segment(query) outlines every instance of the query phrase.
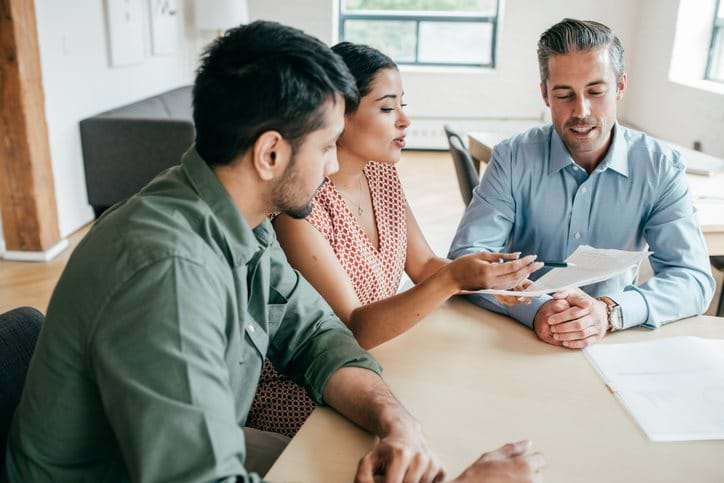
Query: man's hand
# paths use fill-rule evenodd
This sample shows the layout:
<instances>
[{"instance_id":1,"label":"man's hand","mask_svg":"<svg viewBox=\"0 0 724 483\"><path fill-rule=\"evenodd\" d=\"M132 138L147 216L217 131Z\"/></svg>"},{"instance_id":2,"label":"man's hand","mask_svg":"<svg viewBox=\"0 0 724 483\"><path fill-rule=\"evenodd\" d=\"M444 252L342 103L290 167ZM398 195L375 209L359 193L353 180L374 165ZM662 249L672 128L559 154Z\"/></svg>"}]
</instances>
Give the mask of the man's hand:
<instances>
[{"instance_id":1,"label":"man's hand","mask_svg":"<svg viewBox=\"0 0 724 483\"><path fill-rule=\"evenodd\" d=\"M606 334L608 330L608 312L606 303L594 298L577 288L553 294L554 301L565 301L569 304L570 308L547 317L547 324L554 340L564 347L575 349L582 349L601 340Z\"/></svg>"},{"instance_id":2,"label":"man's hand","mask_svg":"<svg viewBox=\"0 0 724 483\"><path fill-rule=\"evenodd\" d=\"M441 482L445 476L445 471L432 455L425 441L418 424L413 421L403 421L388 434L382 436L377 444L362 459L359 463L355 483L371 483L375 482L374 475L384 475L383 482L388 483L415 483L422 482L426 483Z\"/></svg>"},{"instance_id":3,"label":"man's hand","mask_svg":"<svg viewBox=\"0 0 724 483\"><path fill-rule=\"evenodd\" d=\"M543 457L540 453L528 453L530 446L530 441L524 441L513 444L507 444L499 449L485 454L467 469L451 483L537 483L543 481L542 470L545 464Z\"/></svg>"},{"instance_id":4,"label":"man's hand","mask_svg":"<svg viewBox=\"0 0 724 483\"><path fill-rule=\"evenodd\" d=\"M328 380L324 389L324 401L357 424L380 438L378 443L363 457L358 466L355 481L359 483L373 483L376 475L384 474L384 483L429 483L442 481L444 474L442 467L432 455L425 441L419 424L396 399L379 375L366 369L355 367L344 367L335 371Z\"/></svg>"},{"instance_id":5,"label":"man's hand","mask_svg":"<svg viewBox=\"0 0 724 483\"><path fill-rule=\"evenodd\" d=\"M534 330L539 339L551 345L562 345L562 343L554 338L554 334L551 330L548 320L554 315L562 313L569 309L571 307L566 299L554 299L548 301L539 308L534 319Z\"/></svg>"},{"instance_id":6,"label":"man's hand","mask_svg":"<svg viewBox=\"0 0 724 483\"><path fill-rule=\"evenodd\" d=\"M494 298L500 302L505 305L510 306L518 304L529 304L532 302L530 297L510 295L494 295ZM522 292L529 288L534 283L530 280L526 278L521 284L511 290L519 291Z\"/></svg>"}]
</instances>

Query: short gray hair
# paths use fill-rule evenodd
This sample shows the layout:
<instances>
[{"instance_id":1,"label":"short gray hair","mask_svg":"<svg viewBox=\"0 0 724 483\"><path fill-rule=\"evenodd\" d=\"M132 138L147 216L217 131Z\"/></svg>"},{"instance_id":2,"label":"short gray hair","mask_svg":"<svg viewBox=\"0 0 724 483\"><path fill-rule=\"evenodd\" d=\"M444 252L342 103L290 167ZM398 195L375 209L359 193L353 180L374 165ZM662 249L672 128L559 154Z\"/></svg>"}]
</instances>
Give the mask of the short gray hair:
<instances>
[{"instance_id":1,"label":"short gray hair","mask_svg":"<svg viewBox=\"0 0 724 483\"><path fill-rule=\"evenodd\" d=\"M608 48L612 65L618 82L624 71L624 50L620 41L611 29L605 25L594 21L584 21L567 18L551 27L540 36L537 50L541 81L545 83L549 76L548 60L552 56L566 54L572 52L583 52L606 47Z\"/></svg>"}]
</instances>

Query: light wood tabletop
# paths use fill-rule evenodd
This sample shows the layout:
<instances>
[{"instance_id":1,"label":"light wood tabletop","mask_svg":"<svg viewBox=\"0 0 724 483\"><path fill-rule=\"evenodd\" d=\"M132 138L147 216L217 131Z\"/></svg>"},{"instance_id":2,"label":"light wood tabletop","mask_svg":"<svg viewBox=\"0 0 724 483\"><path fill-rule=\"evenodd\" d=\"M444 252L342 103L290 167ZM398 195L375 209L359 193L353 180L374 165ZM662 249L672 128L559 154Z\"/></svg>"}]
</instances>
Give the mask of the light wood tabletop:
<instances>
[{"instance_id":1,"label":"light wood tabletop","mask_svg":"<svg viewBox=\"0 0 724 483\"><path fill-rule=\"evenodd\" d=\"M689 188L710 256L724 255L724 173L708 176L687 173ZM509 137L514 133L494 132L468 132L470 155L483 166L487 163L492 155L492 150L495 145ZM708 155L675 145L670 145L675 149L680 150L686 162L687 157L707 158L716 159Z\"/></svg>"},{"instance_id":2,"label":"light wood tabletop","mask_svg":"<svg viewBox=\"0 0 724 483\"><path fill-rule=\"evenodd\" d=\"M528 438L546 457L545 481L558 483L633 482L724 482L724 441L665 443L650 442L580 352L551 346L539 341L532 331L507 318L481 309L463 300L454 300L447 303L406 333L370 351L385 367L384 377L400 400L421 423L433 450L445 466L450 476L456 476L485 450L491 450L505 443ZM352 482L359 459L373 446L374 438L328 408L317 408L266 476L270 482L310 482L329 483ZM633 329L607 336L603 343L620 343L683 335L724 338L724 319L702 316L671 323L657 330Z\"/></svg>"}]
</instances>

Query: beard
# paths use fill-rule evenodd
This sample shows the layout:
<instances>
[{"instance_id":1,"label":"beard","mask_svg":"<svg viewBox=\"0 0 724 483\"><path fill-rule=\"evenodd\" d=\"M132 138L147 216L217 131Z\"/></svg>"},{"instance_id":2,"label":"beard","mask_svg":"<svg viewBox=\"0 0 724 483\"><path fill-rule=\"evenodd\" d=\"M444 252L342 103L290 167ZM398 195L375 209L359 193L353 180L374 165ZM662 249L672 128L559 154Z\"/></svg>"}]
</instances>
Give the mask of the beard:
<instances>
[{"instance_id":1,"label":"beard","mask_svg":"<svg viewBox=\"0 0 724 483\"><path fill-rule=\"evenodd\" d=\"M280 210L285 214L295 219L301 220L306 218L311 212L313 208L313 204L311 200L306 204L299 207L290 207Z\"/></svg>"},{"instance_id":2,"label":"beard","mask_svg":"<svg viewBox=\"0 0 724 483\"><path fill-rule=\"evenodd\" d=\"M290 164L282 177L274 187L272 192L274 204L277 211L281 212L295 219L304 219L310 214L313 208L313 198L323 183L310 195L305 195L302 191L303 182L297 171L297 165L296 161L293 157Z\"/></svg>"}]
</instances>

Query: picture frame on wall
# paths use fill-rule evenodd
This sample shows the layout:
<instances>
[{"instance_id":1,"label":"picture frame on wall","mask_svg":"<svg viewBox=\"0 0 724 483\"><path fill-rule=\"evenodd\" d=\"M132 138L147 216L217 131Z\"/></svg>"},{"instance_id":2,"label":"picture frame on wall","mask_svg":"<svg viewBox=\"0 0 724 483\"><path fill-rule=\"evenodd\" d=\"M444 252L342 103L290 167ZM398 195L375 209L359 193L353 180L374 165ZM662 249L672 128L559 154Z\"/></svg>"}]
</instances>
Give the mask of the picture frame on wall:
<instances>
[{"instance_id":1,"label":"picture frame on wall","mask_svg":"<svg viewBox=\"0 0 724 483\"><path fill-rule=\"evenodd\" d=\"M175 53L177 49L179 30L179 13L177 0L149 0L151 32L151 46L153 55L169 55Z\"/></svg>"},{"instance_id":2,"label":"picture frame on wall","mask_svg":"<svg viewBox=\"0 0 724 483\"><path fill-rule=\"evenodd\" d=\"M124 66L143 62L145 58L144 43L144 37L143 0L105 0L105 8L108 39L109 62L112 67Z\"/></svg>"}]
</instances>

